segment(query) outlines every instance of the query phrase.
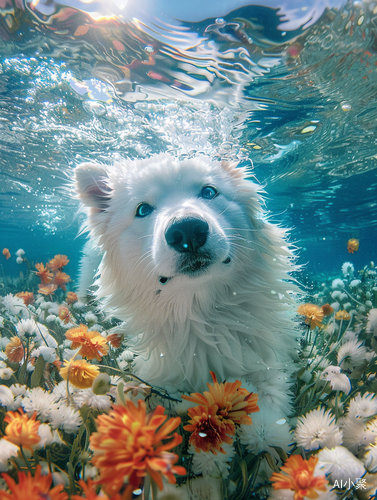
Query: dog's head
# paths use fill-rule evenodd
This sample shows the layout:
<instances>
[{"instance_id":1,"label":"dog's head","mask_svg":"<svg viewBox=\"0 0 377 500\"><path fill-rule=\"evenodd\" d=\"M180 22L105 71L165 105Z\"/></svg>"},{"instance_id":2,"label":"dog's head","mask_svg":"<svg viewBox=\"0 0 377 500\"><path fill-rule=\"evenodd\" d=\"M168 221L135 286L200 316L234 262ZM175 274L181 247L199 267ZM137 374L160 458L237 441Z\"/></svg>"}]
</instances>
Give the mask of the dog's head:
<instances>
[{"instance_id":1,"label":"dog's head","mask_svg":"<svg viewBox=\"0 0 377 500\"><path fill-rule=\"evenodd\" d=\"M250 247L259 254L261 249L259 229L262 225L258 215L260 211L258 188L251 181L245 181L245 171L234 164L212 160L202 156L181 162L168 155L158 155L147 160L129 161L109 167L97 164L83 163L75 169L77 191L80 199L88 208L88 223L91 233L104 253L100 283L100 296L110 296L109 304L118 307L140 301L151 303L153 296L169 297L170 304L175 297L182 302L182 294L199 294L210 287L214 290L223 285L232 286L232 282L241 279L251 259Z\"/></svg>"}]
</instances>

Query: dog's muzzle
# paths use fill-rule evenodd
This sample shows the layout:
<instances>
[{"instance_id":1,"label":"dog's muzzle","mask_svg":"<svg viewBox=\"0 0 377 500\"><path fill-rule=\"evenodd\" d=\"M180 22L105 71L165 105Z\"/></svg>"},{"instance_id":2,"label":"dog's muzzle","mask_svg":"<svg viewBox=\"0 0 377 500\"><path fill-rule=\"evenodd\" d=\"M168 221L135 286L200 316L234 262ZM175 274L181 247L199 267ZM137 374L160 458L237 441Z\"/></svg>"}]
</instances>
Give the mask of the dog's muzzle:
<instances>
[{"instance_id":1,"label":"dog's muzzle","mask_svg":"<svg viewBox=\"0 0 377 500\"><path fill-rule=\"evenodd\" d=\"M195 257L198 253L198 250L206 243L209 231L209 225L204 219L198 216L191 216L189 215L182 218L174 218L169 224L165 232L165 238L168 245L176 251L183 254L193 254Z\"/></svg>"}]
</instances>

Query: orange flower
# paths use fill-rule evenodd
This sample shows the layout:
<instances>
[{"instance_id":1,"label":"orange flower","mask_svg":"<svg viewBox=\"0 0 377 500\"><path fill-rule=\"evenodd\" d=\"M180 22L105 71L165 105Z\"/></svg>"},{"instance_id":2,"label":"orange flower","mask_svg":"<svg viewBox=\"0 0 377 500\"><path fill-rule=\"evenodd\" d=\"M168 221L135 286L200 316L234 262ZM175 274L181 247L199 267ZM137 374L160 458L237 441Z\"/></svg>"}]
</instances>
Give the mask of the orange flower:
<instances>
[{"instance_id":1,"label":"orange flower","mask_svg":"<svg viewBox=\"0 0 377 500\"><path fill-rule=\"evenodd\" d=\"M329 305L331 304L325 303L321 308L324 314L324 316L328 316L332 314L334 311L334 309Z\"/></svg>"},{"instance_id":2,"label":"orange flower","mask_svg":"<svg viewBox=\"0 0 377 500\"><path fill-rule=\"evenodd\" d=\"M52 474L41 475L41 466L37 465L35 472L34 477L30 473L18 472L18 485L8 474L4 473L2 475L8 487L9 493L2 491L0 493L1 500L39 500L43 499L54 500L68 500L68 494L63 491L64 485L61 484L51 488L52 478Z\"/></svg>"},{"instance_id":3,"label":"orange flower","mask_svg":"<svg viewBox=\"0 0 377 500\"><path fill-rule=\"evenodd\" d=\"M353 253L358 250L359 246L359 240L355 238L351 238L353 239L349 239L347 243L347 249L349 253Z\"/></svg>"},{"instance_id":4,"label":"orange flower","mask_svg":"<svg viewBox=\"0 0 377 500\"><path fill-rule=\"evenodd\" d=\"M252 421L248 414L259 411L257 403L258 395L252 393L241 387L241 381L218 383L215 373L210 371L211 376L213 380L213 385L208 383L209 392L206 391L202 394L198 393L194 393L189 396L182 395L183 399L202 405L209 407L215 405L218 407L217 414L223 417L231 420L236 424L251 424ZM194 410L192 408L187 411L191 417L190 411Z\"/></svg>"},{"instance_id":5,"label":"orange flower","mask_svg":"<svg viewBox=\"0 0 377 500\"><path fill-rule=\"evenodd\" d=\"M56 284L50 284L43 286L39 285L39 288L38 293L40 293L44 295L49 295L54 293L57 289L58 288Z\"/></svg>"},{"instance_id":6,"label":"orange flower","mask_svg":"<svg viewBox=\"0 0 377 500\"><path fill-rule=\"evenodd\" d=\"M73 500L109 500L109 497L101 491L97 496L96 487L96 483L94 483L92 479L88 478L87 483L81 479L78 482L83 491L82 490L82 494L85 494L85 497L81 495L72 495L71 498ZM121 500L120 494L115 496L110 499L112 500Z\"/></svg>"},{"instance_id":7,"label":"orange flower","mask_svg":"<svg viewBox=\"0 0 377 500\"><path fill-rule=\"evenodd\" d=\"M96 358L99 362L103 356L107 354L109 349L106 339L97 331L88 331L88 327L81 324L79 327L70 329L65 334L67 339L72 341L71 349L76 349L81 347L79 354L84 357L90 360Z\"/></svg>"},{"instance_id":8,"label":"orange flower","mask_svg":"<svg viewBox=\"0 0 377 500\"><path fill-rule=\"evenodd\" d=\"M71 362L65 361L65 365L61 368L59 372L63 379L65 380L69 379L69 383L75 387L82 389L88 388L92 387L94 379L99 375L99 368L95 365L93 365L84 360L73 360L69 361Z\"/></svg>"},{"instance_id":9,"label":"orange flower","mask_svg":"<svg viewBox=\"0 0 377 500\"><path fill-rule=\"evenodd\" d=\"M38 443L41 439L38 433L40 422L36 420L37 411L36 410L30 420L21 407L17 412L8 411L4 419L8 424L5 429L5 434L4 439L18 446L32 450L31 446Z\"/></svg>"},{"instance_id":10,"label":"orange flower","mask_svg":"<svg viewBox=\"0 0 377 500\"><path fill-rule=\"evenodd\" d=\"M314 329L315 327L319 327L322 325L322 321L324 316L324 312L321 307L314 304L307 303L299 306L297 310L298 314L305 316L305 320L306 324L310 325L310 329Z\"/></svg>"},{"instance_id":11,"label":"orange flower","mask_svg":"<svg viewBox=\"0 0 377 500\"><path fill-rule=\"evenodd\" d=\"M184 429L192 433L189 441L195 448L198 453L201 450L205 452L211 452L216 455L218 450L222 453L226 453L222 446L223 443L232 444L233 439L227 435L235 435L235 425L233 421L229 419L225 419L220 415L217 414L218 407L214 405L210 407L200 405L189 409L189 414L191 418L188 425L184 426Z\"/></svg>"},{"instance_id":12,"label":"orange flower","mask_svg":"<svg viewBox=\"0 0 377 500\"><path fill-rule=\"evenodd\" d=\"M2 253L5 257L7 261L11 256L11 255L8 248L4 248L2 252Z\"/></svg>"},{"instance_id":13,"label":"orange flower","mask_svg":"<svg viewBox=\"0 0 377 500\"><path fill-rule=\"evenodd\" d=\"M335 318L337 320L343 320L347 321L350 320L351 317L349 313L345 310L341 310L337 312L336 311Z\"/></svg>"},{"instance_id":14,"label":"orange flower","mask_svg":"<svg viewBox=\"0 0 377 500\"><path fill-rule=\"evenodd\" d=\"M53 259L52 259L47 263L47 267L53 271L57 271L67 265L69 261L66 255L62 255L58 254L59 255L55 255Z\"/></svg>"},{"instance_id":15,"label":"orange flower","mask_svg":"<svg viewBox=\"0 0 377 500\"><path fill-rule=\"evenodd\" d=\"M42 285L43 284L47 284L51 282L53 275L44 265L43 263L38 263L34 266L37 268L38 272L35 272L36 275L40 277Z\"/></svg>"},{"instance_id":16,"label":"orange flower","mask_svg":"<svg viewBox=\"0 0 377 500\"><path fill-rule=\"evenodd\" d=\"M106 337L106 341L113 347L115 348L119 348L123 340L123 334L117 333L113 333L115 334L111 334Z\"/></svg>"},{"instance_id":17,"label":"orange flower","mask_svg":"<svg viewBox=\"0 0 377 500\"><path fill-rule=\"evenodd\" d=\"M78 301L78 297L76 293L69 291L68 293L67 291L66 301L68 304L72 304Z\"/></svg>"},{"instance_id":18,"label":"orange flower","mask_svg":"<svg viewBox=\"0 0 377 500\"><path fill-rule=\"evenodd\" d=\"M96 417L97 431L90 436L90 445L94 453L92 460L93 465L98 468L100 476L98 481L102 486L107 494L112 495L118 493L123 487L126 478L127 486L122 495L122 500L131 500L133 491L139 487L148 473L162 491L164 476L170 484L176 484L175 474L183 475L187 473L184 467L174 465L178 459L177 455L168 451L182 442L182 437L176 433L172 436L170 432L177 428L181 421L179 417L167 419L163 407L157 406L153 412L147 414L145 401L139 400L137 406L129 400L126 406L114 406L108 415L104 414Z\"/></svg>"},{"instance_id":19,"label":"orange flower","mask_svg":"<svg viewBox=\"0 0 377 500\"><path fill-rule=\"evenodd\" d=\"M71 320L71 317L69 309L66 306L62 305L63 306L59 306L59 316L60 320L66 324Z\"/></svg>"},{"instance_id":20,"label":"orange flower","mask_svg":"<svg viewBox=\"0 0 377 500\"><path fill-rule=\"evenodd\" d=\"M290 490L294 492L293 500L304 500L304 498L316 499L318 496L317 490L322 491L326 491L326 486L328 482L325 476L318 476L314 477L314 470L318 461L318 457L311 456L309 460L305 460L299 455L291 455L286 461L284 466L281 467L281 473L273 473L270 480L273 482L273 487L275 490L282 489Z\"/></svg>"},{"instance_id":21,"label":"orange flower","mask_svg":"<svg viewBox=\"0 0 377 500\"><path fill-rule=\"evenodd\" d=\"M66 290L66 283L67 283L72 280L71 279L69 275L63 272L58 270L55 275L53 279L53 283L59 287L64 290Z\"/></svg>"},{"instance_id":22,"label":"orange flower","mask_svg":"<svg viewBox=\"0 0 377 500\"><path fill-rule=\"evenodd\" d=\"M32 292L20 292L16 294L16 296L22 298L24 302L25 305L27 306L33 303L34 301L34 296Z\"/></svg>"},{"instance_id":23,"label":"orange flower","mask_svg":"<svg viewBox=\"0 0 377 500\"><path fill-rule=\"evenodd\" d=\"M20 363L24 358L24 348L21 341L19 337L15 336L10 339L10 342L6 345L5 349L5 353L9 360L10 361L16 363Z\"/></svg>"}]
</instances>

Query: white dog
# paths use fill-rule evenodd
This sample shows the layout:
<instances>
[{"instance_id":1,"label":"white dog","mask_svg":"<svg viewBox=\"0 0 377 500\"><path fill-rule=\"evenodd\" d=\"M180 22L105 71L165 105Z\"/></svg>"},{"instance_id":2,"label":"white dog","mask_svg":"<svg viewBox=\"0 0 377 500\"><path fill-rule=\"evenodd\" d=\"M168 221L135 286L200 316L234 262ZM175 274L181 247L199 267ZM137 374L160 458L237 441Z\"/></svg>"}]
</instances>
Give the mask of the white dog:
<instances>
[{"instance_id":1,"label":"white dog","mask_svg":"<svg viewBox=\"0 0 377 500\"><path fill-rule=\"evenodd\" d=\"M99 270L97 295L105 308L112 308L115 316L127 321L129 333L135 336L136 374L149 383L178 391L202 391L210 379L210 369L216 373L218 380L243 377L259 394L259 400L289 412L289 376L293 368L292 358L296 352L290 291L294 290L289 274L293 270L292 255L284 240L285 231L263 219L259 188L246 177L247 171L233 163L221 162L202 156L180 161L168 155L158 155L145 160L127 161L111 166L88 163L81 164L75 170L77 191L80 199L87 209L91 240L103 255Z\"/></svg>"}]
</instances>

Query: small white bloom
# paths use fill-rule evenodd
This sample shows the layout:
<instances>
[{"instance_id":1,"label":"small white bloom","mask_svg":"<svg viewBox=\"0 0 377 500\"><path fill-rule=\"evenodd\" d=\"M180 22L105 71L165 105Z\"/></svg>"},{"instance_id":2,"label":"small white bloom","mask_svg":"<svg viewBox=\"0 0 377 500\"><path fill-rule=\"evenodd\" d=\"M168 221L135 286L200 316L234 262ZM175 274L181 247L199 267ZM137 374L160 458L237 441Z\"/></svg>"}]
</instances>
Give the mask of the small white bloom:
<instances>
[{"instance_id":1,"label":"small white bloom","mask_svg":"<svg viewBox=\"0 0 377 500\"><path fill-rule=\"evenodd\" d=\"M84 317L86 322L91 323L89 322L95 323L97 320L97 316L92 312L90 311L86 313Z\"/></svg>"},{"instance_id":2,"label":"small white bloom","mask_svg":"<svg viewBox=\"0 0 377 500\"><path fill-rule=\"evenodd\" d=\"M48 314L52 315L59 316L59 306L58 304L54 302L51 302L50 301L48 311L47 309Z\"/></svg>"},{"instance_id":3,"label":"small white bloom","mask_svg":"<svg viewBox=\"0 0 377 500\"><path fill-rule=\"evenodd\" d=\"M341 292L342 291L337 290L333 291L335 292L332 292L331 297L334 298L332 299L337 301L340 300Z\"/></svg>"},{"instance_id":4,"label":"small white bloom","mask_svg":"<svg viewBox=\"0 0 377 500\"><path fill-rule=\"evenodd\" d=\"M7 406L7 410L10 411L15 411L22 406L23 397L20 395L15 397L13 402L10 402Z\"/></svg>"},{"instance_id":5,"label":"small white bloom","mask_svg":"<svg viewBox=\"0 0 377 500\"><path fill-rule=\"evenodd\" d=\"M86 307L85 303L78 301L74 303L73 306L74 309L82 309Z\"/></svg>"},{"instance_id":6,"label":"small white bloom","mask_svg":"<svg viewBox=\"0 0 377 500\"><path fill-rule=\"evenodd\" d=\"M322 377L324 380L329 381L332 389L341 391L347 394L351 391L351 384L349 379L346 375L341 373L341 368L336 366L328 366L322 373Z\"/></svg>"},{"instance_id":7,"label":"small white bloom","mask_svg":"<svg viewBox=\"0 0 377 500\"><path fill-rule=\"evenodd\" d=\"M377 335L377 308L374 308L369 311L368 317L367 328L366 328L368 333L369 332L374 333L374 335ZM377 287L376 290L377 292Z\"/></svg>"},{"instance_id":8,"label":"small white bloom","mask_svg":"<svg viewBox=\"0 0 377 500\"><path fill-rule=\"evenodd\" d=\"M332 281L332 287L334 290L337 289L339 290L344 289L345 283L340 279L336 279Z\"/></svg>"},{"instance_id":9,"label":"small white bloom","mask_svg":"<svg viewBox=\"0 0 377 500\"><path fill-rule=\"evenodd\" d=\"M347 418L355 422L366 422L373 415L377 414L377 399L374 393L365 393L362 397L359 393L355 398L353 398L350 402Z\"/></svg>"},{"instance_id":10,"label":"small white bloom","mask_svg":"<svg viewBox=\"0 0 377 500\"><path fill-rule=\"evenodd\" d=\"M82 422L80 414L74 409L69 406L64 405L60 405L56 410L55 408L50 411L50 418L51 424L54 429L61 429L66 432L72 434L76 433Z\"/></svg>"},{"instance_id":11,"label":"small white bloom","mask_svg":"<svg viewBox=\"0 0 377 500\"><path fill-rule=\"evenodd\" d=\"M105 395L95 395L91 389L85 389L81 390L74 394L74 399L76 404L80 407L86 405L92 408L97 409L101 411L106 411L110 409L112 402L109 396Z\"/></svg>"},{"instance_id":12,"label":"small white bloom","mask_svg":"<svg viewBox=\"0 0 377 500\"><path fill-rule=\"evenodd\" d=\"M13 402L14 398L12 391L6 386L2 385L0 385L0 401L1 405L6 407L7 406Z\"/></svg>"},{"instance_id":13,"label":"small white bloom","mask_svg":"<svg viewBox=\"0 0 377 500\"><path fill-rule=\"evenodd\" d=\"M22 257L17 257L16 259L16 263L18 264L22 264L24 260L23 259Z\"/></svg>"},{"instance_id":14,"label":"small white bloom","mask_svg":"<svg viewBox=\"0 0 377 500\"><path fill-rule=\"evenodd\" d=\"M0 371L0 379L7 380L8 380L12 377L13 373L13 371L11 368L7 367L8 368L1 368Z\"/></svg>"},{"instance_id":15,"label":"small white bloom","mask_svg":"<svg viewBox=\"0 0 377 500\"><path fill-rule=\"evenodd\" d=\"M45 391L45 390L40 387L36 387L27 391L22 403L23 408L29 417L33 415L34 411L37 411L37 416L40 421L44 422L50 419L50 411L57 408L54 395Z\"/></svg>"},{"instance_id":16,"label":"small white bloom","mask_svg":"<svg viewBox=\"0 0 377 500\"><path fill-rule=\"evenodd\" d=\"M335 422L335 417L331 415L330 410L326 411L322 408L311 411L302 417L298 418L298 423L295 432L296 441L299 446L303 446L305 450L314 450L327 447L330 448L342 444L342 433L341 431Z\"/></svg>"},{"instance_id":17,"label":"small white bloom","mask_svg":"<svg viewBox=\"0 0 377 500\"><path fill-rule=\"evenodd\" d=\"M374 474L377 472L377 446L375 445L370 445L367 452L364 457L364 465L367 471Z\"/></svg>"},{"instance_id":18,"label":"small white bloom","mask_svg":"<svg viewBox=\"0 0 377 500\"><path fill-rule=\"evenodd\" d=\"M352 453L343 446L337 446L331 449L325 448L318 453L318 464L315 470L322 474L326 474L331 482L339 481L348 481L350 478L352 482L355 482L366 473L362 462L355 457Z\"/></svg>"},{"instance_id":19,"label":"small white bloom","mask_svg":"<svg viewBox=\"0 0 377 500\"><path fill-rule=\"evenodd\" d=\"M4 306L10 314L15 315L19 314L25 307L23 299L20 298L12 295L11 293L10 293L3 297L2 301Z\"/></svg>"},{"instance_id":20,"label":"small white bloom","mask_svg":"<svg viewBox=\"0 0 377 500\"><path fill-rule=\"evenodd\" d=\"M354 421L347 417L347 418L339 420L339 424L343 432L343 446L350 450L354 455L359 456L363 455L367 446L374 442L376 436L372 431L368 430L366 424L362 421Z\"/></svg>"},{"instance_id":21,"label":"small white bloom","mask_svg":"<svg viewBox=\"0 0 377 500\"><path fill-rule=\"evenodd\" d=\"M16 326L16 329L19 337L23 339L27 337L31 337L35 336L37 329L36 322L32 319L21 319Z\"/></svg>"},{"instance_id":22,"label":"small white bloom","mask_svg":"<svg viewBox=\"0 0 377 500\"><path fill-rule=\"evenodd\" d=\"M46 447L48 445L52 444L53 440L52 428L49 424L41 423L38 429L38 434L41 438L40 441L32 446L33 449L38 449Z\"/></svg>"},{"instance_id":23,"label":"small white bloom","mask_svg":"<svg viewBox=\"0 0 377 500\"><path fill-rule=\"evenodd\" d=\"M58 344L54 337L49 333L48 329L44 325L40 323L36 323L36 339L35 339L38 344L41 345L45 346L47 344L48 347L57 348Z\"/></svg>"},{"instance_id":24,"label":"small white bloom","mask_svg":"<svg viewBox=\"0 0 377 500\"><path fill-rule=\"evenodd\" d=\"M56 352L55 348L44 346L40 346L40 347L36 349L31 353L32 357L38 357L41 355L47 363L53 363L56 359Z\"/></svg>"},{"instance_id":25,"label":"small white bloom","mask_svg":"<svg viewBox=\"0 0 377 500\"><path fill-rule=\"evenodd\" d=\"M360 280L356 279L354 280L352 280L349 285L351 287L349 288L354 288L358 286L361 282Z\"/></svg>"},{"instance_id":26,"label":"small white bloom","mask_svg":"<svg viewBox=\"0 0 377 500\"><path fill-rule=\"evenodd\" d=\"M0 328L3 328L4 326L4 319L1 315L0 317Z\"/></svg>"},{"instance_id":27,"label":"small white bloom","mask_svg":"<svg viewBox=\"0 0 377 500\"><path fill-rule=\"evenodd\" d=\"M227 462L231 461L234 454L234 447L223 442L222 447L227 454L219 453L216 455L210 452L206 453L201 451L197 453L194 447L190 446L188 452L193 455L193 472L197 475L202 474L203 477L222 478L226 479L228 477L230 466Z\"/></svg>"},{"instance_id":28,"label":"small white bloom","mask_svg":"<svg viewBox=\"0 0 377 500\"><path fill-rule=\"evenodd\" d=\"M352 308L352 306L350 302L347 302L343 304L343 309L347 311L348 313Z\"/></svg>"},{"instance_id":29,"label":"small white bloom","mask_svg":"<svg viewBox=\"0 0 377 500\"><path fill-rule=\"evenodd\" d=\"M10 390L11 390L13 395L15 396L19 396L19 395L23 396L28 393L27 392L28 388L24 385L16 384L12 384L14 385L10 386Z\"/></svg>"},{"instance_id":30,"label":"small white bloom","mask_svg":"<svg viewBox=\"0 0 377 500\"><path fill-rule=\"evenodd\" d=\"M353 264L349 262L345 262L342 266L342 272L344 277L352 277L354 273L354 268Z\"/></svg>"},{"instance_id":31,"label":"small white bloom","mask_svg":"<svg viewBox=\"0 0 377 500\"><path fill-rule=\"evenodd\" d=\"M340 308L340 303L336 301L337 302L332 303L331 306L334 310L336 313Z\"/></svg>"},{"instance_id":32,"label":"small white bloom","mask_svg":"<svg viewBox=\"0 0 377 500\"><path fill-rule=\"evenodd\" d=\"M8 462L11 457L16 457L18 453L19 447L10 442L4 439L0 439L0 472L7 472L9 469L9 462Z\"/></svg>"},{"instance_id":33,"label":"small white bloom","mask_svg":"<svg viewBox=\"0 0 377 500\"><path fill-rule=\"evenodd\" d=\"M364 363L365 359L366 352L366 348L362 344L356 340L351 340L344 343L339 349L337 358L338 364L343 370L351 369Z\"/></svg>"},{"instance_id":34,"label":"small white bloom","mask_svg":"<svg viewBox=\"0 0 377 500\"><path fill-rule=\"evenodd\" d=\"M25 251L21 248L17 250L16 253L17 257L23 257L21 256L25 255Z\"/></svg>"}]
</instances>

